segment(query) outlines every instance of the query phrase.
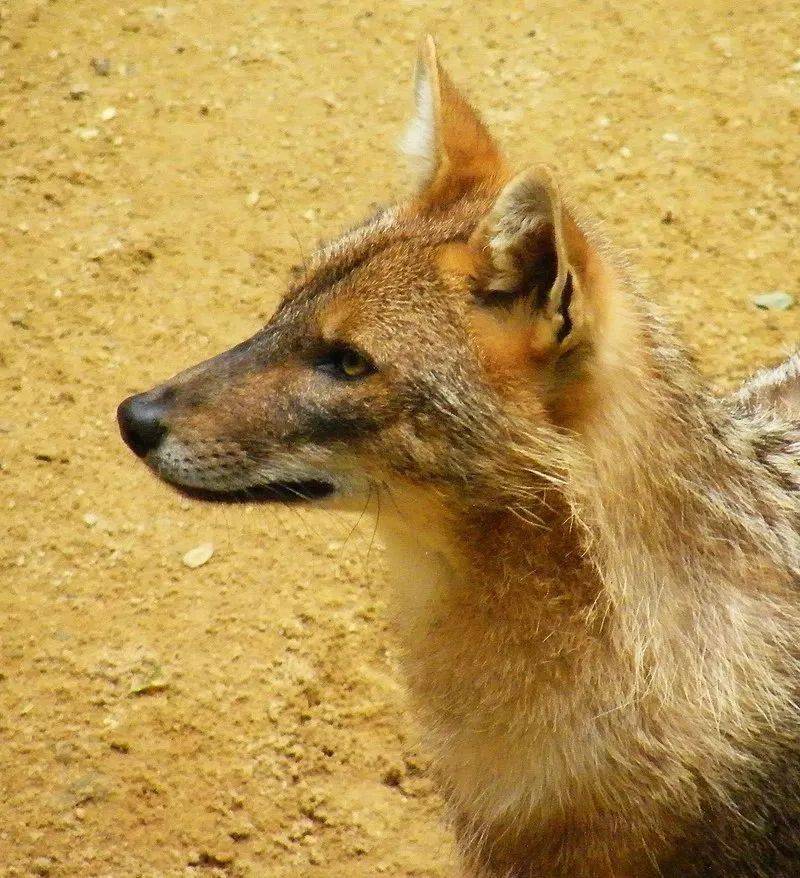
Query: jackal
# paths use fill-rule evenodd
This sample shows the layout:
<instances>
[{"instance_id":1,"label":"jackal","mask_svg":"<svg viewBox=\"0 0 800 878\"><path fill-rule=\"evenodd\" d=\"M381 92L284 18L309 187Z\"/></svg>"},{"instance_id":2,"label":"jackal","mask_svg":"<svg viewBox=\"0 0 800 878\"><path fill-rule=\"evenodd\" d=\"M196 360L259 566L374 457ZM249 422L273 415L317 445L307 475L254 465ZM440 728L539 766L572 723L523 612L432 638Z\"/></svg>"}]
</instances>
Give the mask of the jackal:
<instances>
[{"instance_id":1,"label":"jackal","mask_svg":"<svg viewBox=\"0 0 800 878\"><path fill-rule=\"evenodd\" d=\"M323 247L301 268L268 325L249 340L123 403L117 412L124 439L158 476L191 497L220 502L304 502L357 510L374 507L396 579L395 614L407 674L458 840L464 874L476 878L646 878L656 876L747 878L800 875L800 435L800 359L762 376L728 399L710 393L657 309L642 297L619 258L565 201L551 171L536 166L513 175L483 123L444 73L428 39L418 61L415 116L404 146L419 168L414 194Z\"/></svg>"}]
</instances>

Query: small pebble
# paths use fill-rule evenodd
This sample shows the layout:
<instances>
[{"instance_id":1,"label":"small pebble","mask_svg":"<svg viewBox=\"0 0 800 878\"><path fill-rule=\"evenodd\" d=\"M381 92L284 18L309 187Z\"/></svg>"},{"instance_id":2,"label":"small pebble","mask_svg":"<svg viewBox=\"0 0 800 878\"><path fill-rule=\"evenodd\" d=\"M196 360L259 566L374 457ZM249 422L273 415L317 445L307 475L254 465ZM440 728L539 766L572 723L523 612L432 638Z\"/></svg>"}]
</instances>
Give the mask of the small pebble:
<instances>
[{"instance_id":1,"label":"small pebble","mask_svg":"<svg viewBox=\"0 0 800 878\"><path fill-rule=\"evenodd\" d=\"M246 198L246 205L253 207L257 205L259 201L260 197L260 193L258 190L254 190L249 192Z\"/></svg>"},{"instance_id":2,"label":"small pebble","mask_svg":"<svg viewBox=\"0 0 800 878\"><path fill-rule=\"evenodd\" d=\"M85 524L89 527L93 527L97 525L99 521L99 517L95 513L91 512L88 512L83 515L83 520Z\"/></svg>"},{"instance_id":3,"label":"small pebble","mask_svg":"<svg viewBox=\"0 0 800 878\"><path fill-rule=\"evenodd\" d=\"M35 859L32 864L32 870L35 875L40 876L50 876L52 869L52 863L50 859L42 856Z\"/></svg>"},{"instance_id":4,"label":"small pebble","mask_svg":"<svg viewBox=\"0 0 800 878\"><path fill-rule=\"evenodd\" d=\"M253 833L253 829L252 825L245 821L238 821L228 832L229 837L234 841L243 841L249 839Z\"/></svg>"},{"instance_id":5,"label":"small pebble","mask_svg":"<svg viewBox=\"0 0 800 878\"><path fill-rule=\"evenodd\" d=\"M100 114L100 119L103 121L110 121L114 119L117 115L117 111L115 107L109 106L104 109Z\"/></svg>"},{"instance_id":6,"label":"small pebble","mask_svg":"<svg viewBox=\"0 0 800 878\"><path fill-rule=\"evenodd\" d=\"M678 143L681 139L679 134L675 132L666 132L662 135L662 139L666 142L673 143Z\"/></svg>"},{"instance_id":7,"label":"small pebble","mask_svg":"<svg viewBox=\"0 0 800 878\"><path fill-rule=\"evenodd\" d=\"M388 768L383 774L382 781L385 785L392 787L399 787L403 779L403 771L401 767L393 765Z\"/></svg>"},{"instance_id":8,"label":"small pebble","mask_svg":"<svg viewBox=\"0 0 800 878\"><path fill-rule=\"evenodd\" d=\"M725 57L728 58L732 57L733 42L731 37L727 35L716 35L711 40L711 47L720 53Z\"/></svg>"},{"instance_id":9,"label":"small pebble","mask_svg":"<svg viewBox=\"0 0 800 878\"><path fill-rule=\"evenodd\" d=\"M95 138L99 135L99 130L95 128L82 128L78 130L78 137L83 141L87 141L91 140Z\"/></svg>"},{"instance_id":10,"label":"small pebble","mask_svg":"<svg viewBox=\"0 0 800 878\"><path fill-rule=\"evenodd\" d=\"M753 297L754 304L759 308L769 310L786 310L794 304L794 297L790 294L783 291L776 290Z\"/></svg>"},{"instance_id":11,"label":"small pebble","mask_svg":"<svg viewBox=\"0 0 800 878\"><path fill-rule=\"evenodd\" d=\"M89 88L88 85L81 83L71 85L69 91L69 95L72 100L80 100L86 96L89 92Z\"/></svg>"},{"instance_id":12,"label":"small pebble","mask_svg":"<svg viewBox=\"0 0 800 878\"><path fill-rule=\"evenodd\" d=\"M183 564L191 569L197 568L208 562L214 553L214 547L212 543L209 542L200 544L186 552L182 558Z\"/></svg>"},{"instance_id":13,"label":"small pebble","mask_svg":"<svg viewBox=\"0 0 800 878\"><path fill-rule=\"evenodd\" d=\"M111 62L106 58L91 58L90 65L97 75L106 77L110 75L111 69Z\"/></svg>"}]
</instances>

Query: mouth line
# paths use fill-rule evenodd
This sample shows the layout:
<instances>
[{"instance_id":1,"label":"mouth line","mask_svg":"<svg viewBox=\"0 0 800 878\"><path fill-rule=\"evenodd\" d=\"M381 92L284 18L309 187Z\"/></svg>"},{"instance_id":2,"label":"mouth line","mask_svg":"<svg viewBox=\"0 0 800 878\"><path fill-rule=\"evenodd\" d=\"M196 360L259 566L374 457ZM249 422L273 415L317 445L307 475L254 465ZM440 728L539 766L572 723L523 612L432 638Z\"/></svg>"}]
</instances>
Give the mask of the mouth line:
<instances>
[{"instance_id":1,"label":"mouth line","mask_svg":"<svg viewBox=\"0 0 800 878\"><path fill-rule=\"evenodd\" d=\"M325 498L334 493L335 488L333 484L324 480L313 479L290 481L277 481L229 491L188 487L176 484L171 484L179 493L187 498L204 502L234 504L245 504L278 502L286 504L306 502Z\"/></svg>"}]
</instances>

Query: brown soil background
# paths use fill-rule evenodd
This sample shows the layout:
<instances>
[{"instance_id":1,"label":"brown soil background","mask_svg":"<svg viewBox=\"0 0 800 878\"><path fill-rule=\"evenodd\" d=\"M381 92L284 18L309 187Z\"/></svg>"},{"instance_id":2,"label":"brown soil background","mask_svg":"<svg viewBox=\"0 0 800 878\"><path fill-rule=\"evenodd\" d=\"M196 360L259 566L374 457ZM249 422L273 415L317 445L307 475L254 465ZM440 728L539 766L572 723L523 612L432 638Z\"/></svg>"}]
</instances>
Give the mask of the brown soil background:
<instances>
[{"instance_id":1,"label":"brown soil background","mask_svg":"<svg viewBox=\"0 0 800 878\"><path fill-rule=\"evenodd\" d=\"M381 555L370 526L320 513L262 509L211 510L182 503L147 475L118 440L113 413L118 400L252 333L273 310L289 266L306 250L407 185L393 147L409 108L412 62L420 33L434 31L447 64L519 160L558 163L573 195L631 255L652 295L672 309L712 380L727 387L758 364L779 361L800 338L800 306L785 312L758 311L751 297L777 288L800 294L798 130L800 126L800 7L794 2L539 0L535 3L357 2L346 4L249 0L175 0L164 6L105 0L0 1L0 241L3 263L0 323L0 498L5 532L0 551L0 872L10 876L445 876L453 854L397 675L387 626ZM182 566L182 553L207 539L217 548L211 561L195 571Z\"/></svg>"}]
</instances>

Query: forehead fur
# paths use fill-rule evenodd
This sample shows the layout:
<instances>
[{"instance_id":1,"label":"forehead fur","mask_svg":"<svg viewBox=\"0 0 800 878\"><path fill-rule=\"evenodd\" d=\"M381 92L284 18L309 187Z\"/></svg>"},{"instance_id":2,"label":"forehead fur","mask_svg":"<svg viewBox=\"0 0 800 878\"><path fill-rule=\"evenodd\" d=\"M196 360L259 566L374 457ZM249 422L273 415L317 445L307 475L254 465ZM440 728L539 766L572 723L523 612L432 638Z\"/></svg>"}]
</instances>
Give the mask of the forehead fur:
<instances>
[{"instance_id":1,"label":"forehead fur","mask_svg":"<svg viewBox=\"0 0 800 878\"><path fill-rule=\"evenodd\" d=\"M492 205L489 196L460 201L443 212L423 213L408 205L386 209L367 222L347 232L332 242L321 246L314 254L284 298L284 304L301 300L308 300L329 289L382 254L388 251L411 253L451 241L466 241Z\"/></svg>"}]
</instances>

